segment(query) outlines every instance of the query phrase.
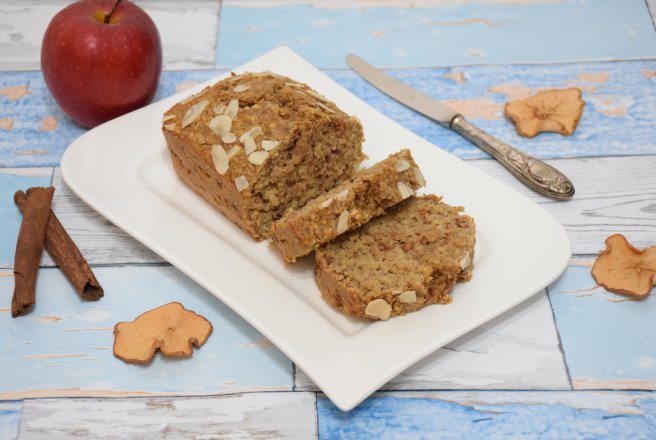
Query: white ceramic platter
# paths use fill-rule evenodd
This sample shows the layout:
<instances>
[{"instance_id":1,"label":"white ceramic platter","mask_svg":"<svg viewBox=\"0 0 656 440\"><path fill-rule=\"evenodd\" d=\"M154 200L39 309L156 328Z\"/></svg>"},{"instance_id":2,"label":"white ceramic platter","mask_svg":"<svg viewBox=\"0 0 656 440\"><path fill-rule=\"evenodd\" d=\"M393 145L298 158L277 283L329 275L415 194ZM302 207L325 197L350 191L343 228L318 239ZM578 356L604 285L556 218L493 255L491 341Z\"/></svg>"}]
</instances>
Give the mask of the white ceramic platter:
<instances>
[{"instance_id":1,"label":"white ceramic platter","mask_svg":"<svg viewBox=\"0 0 656 440\"><path fill-rule=\"evenodd\" d=\"M466 212L477 220L477 242L473 280L456 285L453 303L447 306L436 305L389 321L368 323L347 318L323 302L313 279L313 258L307 258L293 265L285 265L267 242L256 243L184 185L175 175L160 127L163 113L178 101L221 79L217 78L92 129L70 145L62 160L62 174L67 184L85 202L203 286L260 331L300 367L341 410L349 410L407 367L458 337L520 303L555 280L565 268L570 256L570 245L564 229L546 211L517 192L436 147L374 110L287 48L280 47L240 67L235 72L269 70L306 83L361 120L367 140L364 149L371 164L404 147L410 147L428 182L425 192L442 195L448 204L466 206Z\"/></svg>"}]
</instances>

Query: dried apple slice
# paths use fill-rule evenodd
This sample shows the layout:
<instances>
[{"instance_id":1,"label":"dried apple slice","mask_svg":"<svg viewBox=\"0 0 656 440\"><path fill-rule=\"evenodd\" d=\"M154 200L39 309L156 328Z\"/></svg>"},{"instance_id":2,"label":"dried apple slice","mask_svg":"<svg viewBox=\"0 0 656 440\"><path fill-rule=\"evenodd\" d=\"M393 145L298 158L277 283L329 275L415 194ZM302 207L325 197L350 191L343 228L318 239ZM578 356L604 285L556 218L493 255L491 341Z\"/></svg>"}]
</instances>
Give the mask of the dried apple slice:
<instances>
[{"instance_id":1,"label":"dried apple slice","mask_svg":"<svg viewBox=\"0 0 656 440\"><path fill-rule=\"evenodd\" d=\"M505 115L513 120L518 134L525 137L533 137L542 132L556 132L568 136L574 133L582 114L585 103L581 98L581 90L576 88L570 88L562 90L551 90L540 92L526 99L513 101L506 104L504 110Z\"/></svg>"},{"instance_id":2,"label":"dried apple slice","mask_svg":"<svg viewBox=\"0 0 656 440\"><path fill-rule=\"evenodd\" d=\"M213 329L212 325L208 320L192 311L186 309L179 302L172 302L141 314L134 321L117 323L114 328L115 340L113 350L115 356L127 363L142 364L147 364L151 362L156 350L160 350L162 354L168 356L181 357L192 356L192 346L201 347L207 340Z\"/></svg>"},{"instance_id":3,"label":"dried apple slice","mask_svg":"<svg viewBox=\"0 0 656 440\"><path fill-rule=\"evenodd\" d=\"M656 272L656 246L641 250L636 248L629 243L622 234L613 234L605 240L607 247L596 260L592 270L592 274L596 282L607 290L643 299L648 296L654 284Z\"/></svg>"}]
</instances>

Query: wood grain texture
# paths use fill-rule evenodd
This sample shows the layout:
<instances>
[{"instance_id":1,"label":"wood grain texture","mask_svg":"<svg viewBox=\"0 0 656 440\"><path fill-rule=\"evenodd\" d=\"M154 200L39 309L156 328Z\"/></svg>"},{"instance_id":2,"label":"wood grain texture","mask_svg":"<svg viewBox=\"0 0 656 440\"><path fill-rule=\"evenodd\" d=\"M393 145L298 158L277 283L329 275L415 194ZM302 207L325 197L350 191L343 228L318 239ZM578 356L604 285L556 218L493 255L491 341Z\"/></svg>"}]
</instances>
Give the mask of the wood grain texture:
<instances>
[{"instance_id":1,"label":"wood grain texture","mask_svg":"<svg viewBox=\"0 0 656 440\"><path fill-rule=\"evenodd\" d=\"M46 439L50 440L82 437L97 439L177 439L182 438L205 439L268 439L279 438L304 440L316 437L315 395L311 393L253 393L216 397L194 398L77 399L26 400L20 427L20 439Z\"/></svg>"},{"instance_id":2,"label":"wood grain texture","mask_svg":"<svg viewBox=\"0 0 656 440\"><path fill-rule=\"evenodd\" d=\"M636 301L622 295L611 293L596 285L591 275L591 267L579 266L569 268L559 280L549 288L549 295L568 368L575 389L637 389L656 390L656 345L653 339L656 332L656 322L653 317L656 312L656 296L654 292L643 301Z\"/></svg>"},{"instance_id":3,"label":"wood grain texture","mask_svg":"<svg viewBox=\"0 0 656 440\"><path fill-rule=\"evenodd\" d=\"M387 73L419 91L452 107L480 128L511 145L539 158L588 157L633 154L654 154L656 150L656 127L650 122L656 119L656 77L650 72L656 72L656 61L651 60L555 64L547 65L489 65L415 69L387 69ZM506 102L521 98L544 89L559 89L579 87L586 105L577 129L572 136L567 137L554 133L544 133L530 139L518 135L512 122L503 116L503 108ZM437 146L461 158L481 158L489 156L458 135L395 101L370 85L351 70L330 69L323 71L345 88L382 113Z\"/></svg>"},{"instance_id":4,"label":"wood grain texture","mask_svg":"<svg viewBox=\"0 0 656 440\"><path fill-rule=\"evenodd\" d=\"M428 389L571 389L549 303L545 294L541 293L518 306L450 343L411 367L384 386L383 389L417 390ZM295 378L295 389L306 390L318 390L304 373L297 368Z\"/></svg>"},{"instance_id":5,"label":"wood grain texture","mask_svg":"<svg viewBox=\"0 0 656 440\"><path fill-rule=\"evenodd\" d=\"M418 439L430 438L466 439L612 439L627 438L645 440L656 438L656 397L655 393L635 392L502 392L379 393L368 399L350 413L342 413L326 399L321 397L317 400L319 439L346 438Z\"/></svg>"},{"instance_id":6,"label":"wood grain texture","mask_svg":"<svg viewBox=\"0 0 656 440\"><path fill-rule=\"evenodd\" d=\"M37 283L36 304L31 314L13 320L6 308L0 309L0 373L0 400L35 397L94 396L207 395L251 391L292 390L292 362L251 326L210 294L174 268L168 267L94 267L96 276L105 289L105 295L100 301L88 302L81 300L58 269L41 269ZM113 356L113 327L117 322L131 321L144 312L172 301L178 301L187 308L205 317L213 324L214 330L208 341L188 358L166 358L158 354L149 366L126 364ZM0 305L9 305L13 288L11 272L0 272Z\"/></svg>"},{"instance_id":7,"label":"wood grain texture","mask_svg":"<svg viewBox=\"0 0 656 440\"><path fill-rule=\"evenodd\" d=\"M185 0L183 9L177 1L169 0L136 0L138 4L150 15L158 28L161 37L163 50L163 66L165 70L176 69L213 68L218 25L219 2L207 0ZM0 6L0 71L38 70L40 66L40 56L41 40L49 22L54 15L71 2L62 0L37 1L31 0L4 0Z\"/></svg>"},{"instance_id":8,"label":"wood grain texture","mask_svg":"<svg viewBox=\"0 0 656 440\"><path fill-rule=\"evenodd\" d=\"M605 248L604 241L606 237L615 233L625 234L638 248L656 245L656 174L653 170L656 166L656 156L619 157L570 159L551 160L547 162L561 170L571 178L576 188L576 193L571 201L563 202L554 201L538 195L520 183L500 165L493 161L473 161L469 163L507 184L537 202L556 218L563 226L569 235L573 254L596 254Z\"/></svg>"},{"instance_id":9,"label":"wood grain texture","mask_svg":"<svg viewBox=\"0 0 656 440\"><path fill-rule=\"evenodd\" d=\"M22 401L4 401L0 403L0 439L13 440L17 438L23 403Z\"/></svg>"},{"instance_id":10,"label":"wood grain texture","mask_svg":"<svg viewBox=\"0 0 656 440\"><path fill-rule=\"evenodd\" d=\"M395 7L380 6L383 2L362 5L355 1L337 2L319 2L286 4L282 2L229 2L222 7L217 55L217 66L234 67L279 45L288 45L317 66L323 68L346 68L344 56L350 52L365 54L373 64L384 67L414 67L466 65L471 64L550 63L568 61L651 58L656 54L656 38L644 0L598 0L593 3L587 2L521 1L427 2L399 7L399 2L391 2Z\"/></svg>"},{"instance_id":11,"label":"wood grain texture","mask_svg":"<svg viewBox=\"0 0 656 440\"><path fill-rule=\"evenodd\" d=\"M656 60L546 65L470 66L452 68L392 69L387 72L432 97L445 101L489 133L531 154L542 158L589 157L634 154L653 154L656 150L656 127L651 122L656 119ZM65 148L85 131L67 119L52 99L39 72L0 72L0 101L0 133L5 134L0 139L0 166L13 167L58 165ZM548 132L529 140L518 136L512 123L503 117L503 105L508 101L545 88L564 88L573 86L581 88L587 104L577 131L570 138ZM324 72L345 88L398 123L443 149L461 158L488 158L486 154L458 135L396 102L368 84L353 71L331 69ZM217 76L226 70L197 70L187 71L163 72L155 99L162 99L190 86ZM369 131L376 127L364 127Z\"/></svg>"},{"instance_id":12,"label":"wood grain texture","mask_svg":"<svg viewBox=\"0 0 656 440\"><path fill-rule=\"evenodd\" d=\"M60 169L56 168L53 177L53 185L56 189L55 196L53 200L53 210L90 264L140 264L144 263L153 264L159 264L166 263L163 259L107 220L81 200L68 188L61 176ZM48 254L41 263L47 266L55 265Z\"/></svg>"}]
</instances>

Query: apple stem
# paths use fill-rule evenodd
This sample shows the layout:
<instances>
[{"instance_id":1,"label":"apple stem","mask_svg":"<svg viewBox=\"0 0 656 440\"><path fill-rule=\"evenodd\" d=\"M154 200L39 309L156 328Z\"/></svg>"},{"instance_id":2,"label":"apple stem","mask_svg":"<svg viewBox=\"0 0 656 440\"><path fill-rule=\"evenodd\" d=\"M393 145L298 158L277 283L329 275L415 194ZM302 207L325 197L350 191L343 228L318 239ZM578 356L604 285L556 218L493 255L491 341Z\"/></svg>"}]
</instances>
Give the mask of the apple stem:
<instances>
[{"instance_id":1,"label":"apple stem","mask_svg":"<svg viewBox=\"0 0 656 440\"><path fill-rule=\"evenodd\" d=\"M111 17L115 11L122 0L117 0L109 14L106 14L104 18L104 23L109 25Z\"/></svg>"}]
</instances>

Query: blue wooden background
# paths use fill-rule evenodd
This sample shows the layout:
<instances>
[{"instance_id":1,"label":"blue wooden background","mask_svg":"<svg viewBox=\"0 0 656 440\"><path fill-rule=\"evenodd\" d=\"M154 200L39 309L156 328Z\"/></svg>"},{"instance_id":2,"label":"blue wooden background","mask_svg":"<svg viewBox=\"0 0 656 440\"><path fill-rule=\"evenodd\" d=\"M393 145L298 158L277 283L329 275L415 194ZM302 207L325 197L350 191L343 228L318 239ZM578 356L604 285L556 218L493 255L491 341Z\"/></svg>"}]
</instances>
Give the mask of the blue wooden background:
<instances>
[{"instance_id":1,"label":"blue wooden background","mask_svg":"<svg viewBox=\"0 0 656 440\"><path fill-rule=\"evenodd\" d=\"M276 423L280 436L332 438L656 438L656 300L634 301L596 287L590 275L592 252L579 253L536 308L548 313L534 333L495 333L497 328L519 329L513 311L415 369L347 414L336 409L269 341L192 281L134 244L122 245L116 256L92 254L92 263L108 295L97 303L82 303L47 258L39 276L37 308L27 317L12 320L8 309L13 287L12 269L15 243L21 218L11 199L17 189L61 183L56 170L67 145L85 131L62 114L47 91L39 67L40 37L50 17L67 2L7 2L0 5L0 345L0 438L48 438L44 426L57 427L56 407L104 408L106 421L110 401L35 401L23 398L213 395L235 392L234 407L257 408L277 415L261 425L252 420L235 429L237 414L221 427L252 435ZM634 224L656 244L655 179L650 177L656 166L656 38L652 0L476 1L365 1L331 0L283 2L264 0L210 2L199 0L188 3L140 1L159 26L165 46L165 66L155 100L220 74L279 45L287 44L347 89L404 126L443 149L488 170L486 155L454 134L384 96L346 67L343 55L355 52L412 86L450 104L488 132L539 157L557 159L578 176L586 175L578 201L554 207L552 213L565 224L576 214L585 219L568 229L576 250L588 230ZM216 329L206 345L189 360L170 360L157 357L148 368L123 364L111 356L112 324L174 299L209 318ZM571 138L546 133L531 140L519 137L501 112L506 101L553 87L580 87L586 104L578 130ZM55 209L76 238L101 247L120 233L91 214L61 185L57 192L66 194ZM101 429L69 414L68 427L54 436ZM107 431L118 437L145 435L143 420ZM543 373L544 381L532 377L526 386L511 364L537 363L526 368ZM449 354L467 381L443 376L439 367L448 361ZM647 177L644 183L632 181L629 163ZM303 420L287 415L306 408L312 416ZM490 363L477 361L485 354L499 360ZM467 349L475 338L485 349ZM641 197L639 204L622 201L629 196ZM124 255L141 254L139 265ZM625 173L613 180L606 170Z\"/></svg>"}]
</instances>

